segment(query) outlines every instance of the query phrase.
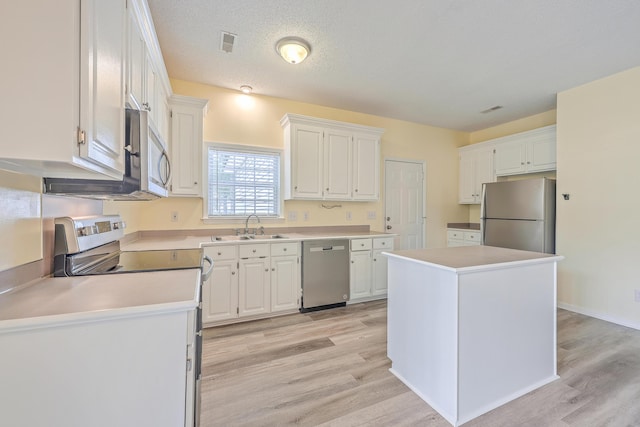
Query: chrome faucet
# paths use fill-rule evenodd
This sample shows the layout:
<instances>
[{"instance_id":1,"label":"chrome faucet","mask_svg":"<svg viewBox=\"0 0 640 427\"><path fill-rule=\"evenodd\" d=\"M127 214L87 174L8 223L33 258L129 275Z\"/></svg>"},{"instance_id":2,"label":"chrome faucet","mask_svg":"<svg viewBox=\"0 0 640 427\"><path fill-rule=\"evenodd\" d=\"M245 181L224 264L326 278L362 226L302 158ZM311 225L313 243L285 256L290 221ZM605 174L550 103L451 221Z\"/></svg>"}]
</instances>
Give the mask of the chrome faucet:
<instances>
[{"instance_id":1,"label":"chrome faucet","mask_svg":"<svg viewBox=\"0 0 640 427\"><path fill-rule=\"evenodd\" d=\"M249 220L252 216L255 216L257 220L258 224L260 224L260 219L257 214L251 214L246 218L245 225L244 234L249 234L248 224Z\"/></svg>"}]
</instances>

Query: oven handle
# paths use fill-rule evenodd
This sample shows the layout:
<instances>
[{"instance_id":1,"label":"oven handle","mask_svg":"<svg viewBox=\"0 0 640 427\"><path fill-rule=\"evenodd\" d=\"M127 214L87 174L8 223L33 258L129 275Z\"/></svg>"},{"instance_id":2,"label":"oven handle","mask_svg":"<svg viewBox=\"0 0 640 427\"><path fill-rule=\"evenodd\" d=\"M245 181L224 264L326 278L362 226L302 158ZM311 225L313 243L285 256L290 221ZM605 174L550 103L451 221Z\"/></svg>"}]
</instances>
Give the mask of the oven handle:
<instances>
[{"instance_id":1,"label":"oven handle","mask_svg":"<svg viewBox=\"0 0 640 427\"><path fill-rule=\"evenodd\" d=\"M206 272L203 273L202 278L202 282L206 282L209 278L211 274L213 269L213 265L214 265L212 260L209 256L205 255L203 256L204 260L208 262L210 265Z\"/></svg>"}]
</instances>

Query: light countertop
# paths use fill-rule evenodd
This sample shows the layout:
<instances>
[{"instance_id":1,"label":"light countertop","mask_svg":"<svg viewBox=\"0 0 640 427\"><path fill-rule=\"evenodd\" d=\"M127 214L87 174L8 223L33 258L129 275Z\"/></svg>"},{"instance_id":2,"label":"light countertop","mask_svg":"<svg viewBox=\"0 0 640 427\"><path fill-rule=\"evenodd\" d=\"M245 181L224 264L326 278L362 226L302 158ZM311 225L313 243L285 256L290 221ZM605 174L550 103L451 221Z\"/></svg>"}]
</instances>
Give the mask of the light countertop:
<instances>
[{"instance_id":1,"label":"light countertop","mask_svg":"<svg viewBox=\"0 0 640 427\"><path fill-rule=\"evenodd\" d=\"M372 231L362 231L332 232L328 231L299 233L301 232L288 233L287 231L281 233L285 238L269 239L259 236L254 239L241 240L232 236L227 236L222 240L213 240L214 232L210 235L191 236L185 235L181 235L157 237L144 237L122 244L121 250L128 251L174 249L188 249L227 244L246 244L269 243L278 243L307 240L332 239L343 238L348 239L382 237L392 237L396 235L387 233Z\"/></svg>"},{"instance_id":2,"label":"light countertop","mask_svg":"<svg viewBox=\"0 0 640 427\"><path fill-rule=\"evenodd\" d=\"M0 333L15 330L57 325L85 321L161 312L185 311L196 308L199 300L200 269L195 269L87 276L43 278L21 286L0 296Z\"/></svg>"},{"instance_id":3,"label":"light countertop","mask_svg":"<svg viewBox=\"0 0 640 427\"><path fill-rule=\"evenodd\" d=\"M502 268L518 264L522 264L546 262L556 262L564 258L558 255L510 249L479 245L477 246L467 246L425 249L393 251L383 253L390 257L412 261L459 273L495 268Z\"/></svg>"}]
</instances>

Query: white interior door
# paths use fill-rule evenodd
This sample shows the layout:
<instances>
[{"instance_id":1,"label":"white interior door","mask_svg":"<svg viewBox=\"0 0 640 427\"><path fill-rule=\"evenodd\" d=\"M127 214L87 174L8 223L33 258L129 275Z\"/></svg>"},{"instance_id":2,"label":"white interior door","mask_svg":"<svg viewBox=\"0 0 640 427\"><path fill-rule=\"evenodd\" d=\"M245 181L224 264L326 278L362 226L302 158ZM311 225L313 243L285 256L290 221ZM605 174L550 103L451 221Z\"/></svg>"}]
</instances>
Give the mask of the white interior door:
<instances>
[{"instance_id":1,"label":"white interior door","mask_svg":"<svg viewBox=\"0 0 640 427\"><path fill-rule=\"evenodd\" d=\"M424 164L419 162L392 160L385 160L385 227L388 232L396 233L394 244L395 250L424 248Z\"/></svg>"}]
</instances>

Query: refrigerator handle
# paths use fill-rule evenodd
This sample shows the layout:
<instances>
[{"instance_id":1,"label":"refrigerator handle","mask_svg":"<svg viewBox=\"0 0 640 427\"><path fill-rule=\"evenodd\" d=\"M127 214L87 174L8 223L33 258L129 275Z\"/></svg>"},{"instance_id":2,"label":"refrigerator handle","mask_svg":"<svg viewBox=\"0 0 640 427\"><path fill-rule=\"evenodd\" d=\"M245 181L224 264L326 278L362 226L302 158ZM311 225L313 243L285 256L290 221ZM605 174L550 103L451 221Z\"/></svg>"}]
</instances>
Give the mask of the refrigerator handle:
<instances>
[{"instance_id":1,"label":"refrigerator handle","mask_svg":"<svg viewBox=\"0 0 640 427\"><path fill-rule=\"evenodd\" d=\"M484 182L482 185L481 199L480 220L480 238L481 236L480 244L484 246L485 240L485 207L486 189L486 185Z\"/></svg>"}]
</instances>

